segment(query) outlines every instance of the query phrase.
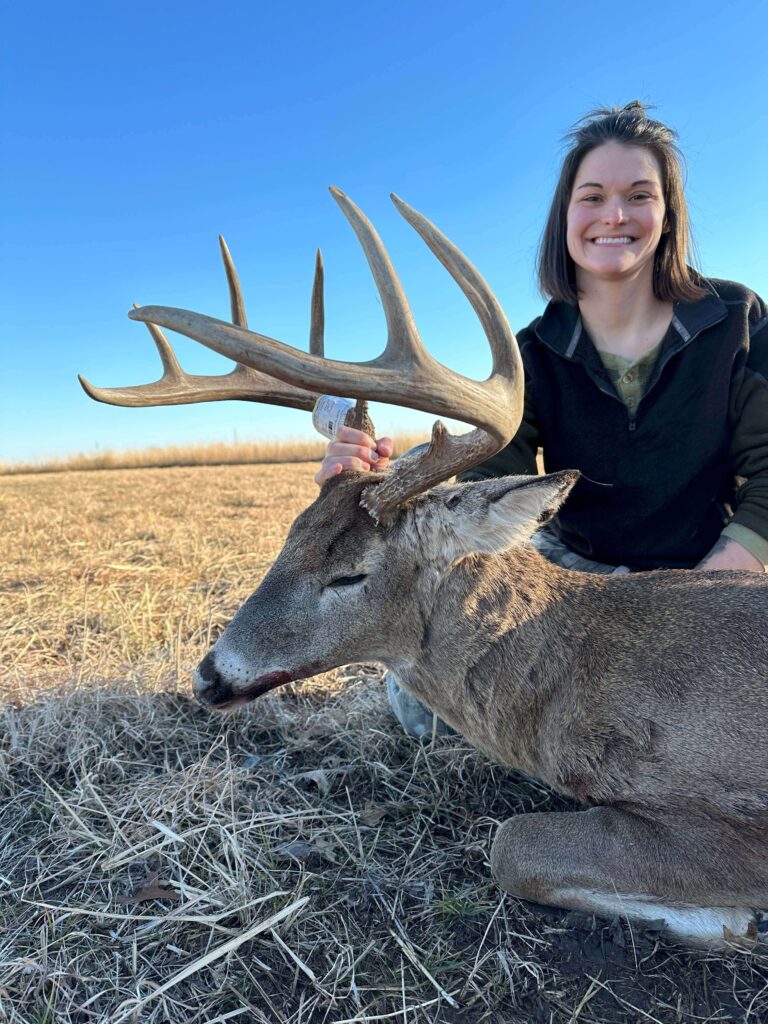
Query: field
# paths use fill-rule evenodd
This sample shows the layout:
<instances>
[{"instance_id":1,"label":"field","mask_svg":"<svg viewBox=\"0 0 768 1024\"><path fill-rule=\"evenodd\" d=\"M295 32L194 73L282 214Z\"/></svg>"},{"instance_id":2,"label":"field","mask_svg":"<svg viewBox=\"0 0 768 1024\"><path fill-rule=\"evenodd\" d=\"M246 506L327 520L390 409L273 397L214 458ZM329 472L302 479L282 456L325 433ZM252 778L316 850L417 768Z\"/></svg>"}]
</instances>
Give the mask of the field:
<instances>
[{"instance_id":1,"label":"field","mask_svg":"<svg viewBox=\"0 0 768 1024\"><path fill-rule=\"evenodd\" d=\"M489 877L489 842L499 821L519 811L566 806L543 787L485 759L458 736L420 744L402 735L387 710L379 666L358 665L279 691L229 716L209 715L190 698L192 668L275 558L292 519L316 494L313 463L54 472L0 477L0 669L4 699L0 765L0 1017L15 1024L85 1024L89 1022L309 1024L381 1021L453 1024L765 1022L768 1018L768 957L750 951L727 957L683 952L648 929L545 911L501 894Z\"/></svg>"},{"instance_id":2,"label":"field","mask_svg":"<svg viewBox=\"0 0 768 1024\"><path fill-rule=\"evenodd\" d=\"M302 439L230 443L216 442L195 445L152 447L124 450L105 449L89 453L81 453L59 458L47 458L31 463L0 464L0 475L13 475L81 470L155 468L208 465L270 464L306 462L321 459L326 443L319 435L316 440ZM408 450L410 438L405 437L406 447L399 450Z\"/></svg>"}]
</instances>

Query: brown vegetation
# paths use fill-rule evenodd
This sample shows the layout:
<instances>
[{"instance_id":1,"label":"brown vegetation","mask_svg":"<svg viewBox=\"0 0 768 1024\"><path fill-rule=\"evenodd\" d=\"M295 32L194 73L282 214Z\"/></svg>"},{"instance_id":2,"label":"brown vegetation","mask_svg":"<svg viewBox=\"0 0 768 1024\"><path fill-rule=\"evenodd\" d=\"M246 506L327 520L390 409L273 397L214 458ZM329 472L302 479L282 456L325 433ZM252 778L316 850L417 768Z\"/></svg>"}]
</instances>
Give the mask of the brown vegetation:
<instances>
[{"instance_id":1,"label":"brown vegetation","mask_svg":"<svg viewBox=\"0 0 768 1024\"><path fill-rule=\"evenodd\" d=\"M206 714L188 696L193 665L270 565L294 516L315 494L313 463L289 466L209 466L9 476L0 481L0 670L5 697L0 762L0 1018L18 1024L83 1024L87 1022L313 1024L349 1021L460 1022L756 1022L768 1019L768 958L751 952L730 958L685 953L663 943L653 932L539 911L502 895L490 880L487 855L496 823L515 811L563 805L541 786L490 763L457 736L422 746L404 737L390 719L376 666L357 666L278 692L227 718Z\"/></svg>"},{"instance_id":2,"label":"brown vegetation","mask_svg":"<svg viewBox=\"0 0 768 1024\"><path fill-rule=\"evenodd\" d=\"M237 443L217 442L179 446L148 447L132 450L117 450L107 449L92 453L80 453L65 457L43 459L37 462L0 463L0 476L84 470L179 467L183 466L299 463L321 459L327 441L319 436L314 439L270 439ZM399 433L394 437L396 454L405 452L415 445L428 439L427 435Z\"/></svg>"}]
</instances>

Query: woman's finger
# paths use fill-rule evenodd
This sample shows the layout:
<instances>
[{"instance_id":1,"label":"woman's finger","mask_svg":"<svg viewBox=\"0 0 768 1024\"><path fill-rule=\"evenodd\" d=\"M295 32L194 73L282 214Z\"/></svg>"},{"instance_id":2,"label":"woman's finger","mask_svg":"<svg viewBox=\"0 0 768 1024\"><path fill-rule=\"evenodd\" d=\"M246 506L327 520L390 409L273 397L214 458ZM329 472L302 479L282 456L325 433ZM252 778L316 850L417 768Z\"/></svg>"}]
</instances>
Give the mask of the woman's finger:
<instances>
[{"instance_id":1,"label":"woman's finger","mask_svg":"<svg viewBox=\"0 0 768 1024\"><path fill-rule=\"evenodd\" d=\"M320 486L327 480L343 471L343 467L340 462L333 460L323 460L318 471L314 477L315 482Z\"/></svg>"},{"instance_id":2,"label":"woman's finger","mask_svg":"<svg viewBox=\"0 0 768 1024\"><path fill-rule=\"evenodd\" d=\"M377 439L375 443L376 449L379 455L387 458L391 457L394 447L394 443L391 437L386 436L379 439Z\"/></svg>"},{"instance_id":3,"label":"woman's finger","mask_svg":"<svg viewBox=\"0 0 768 1024\"><path fill-rule=\"evenodd\" d=\"M365 462L353 456L342 456L324 459L315 477L316 483L321 484L332 477L343 471L370 471L371 467L369 463Z\"/></svg>"},{"instance_id":4,"label":"woman's finger","mask_svg":"<svg viewBox=\"0 0 768 1024\"><path fill-rule=\"evenodd\" d=\"M368 446L361 446L353 444L332 442L327 446L325 458L355 457L370 464L378 461L379 457L375 449Z\"/></svg>"},{"instance_id":5,"label":"woman's finger","mask_svg":"<svg viewBox=\"0 0 768 1024\"><path fill-rule=\"evenodd\" d=\"M375 440L362 431L346 426L341 426L337 431L333 442L338 442L351 444L369 448L375 447Z\"/></svg>"}]
</instances>

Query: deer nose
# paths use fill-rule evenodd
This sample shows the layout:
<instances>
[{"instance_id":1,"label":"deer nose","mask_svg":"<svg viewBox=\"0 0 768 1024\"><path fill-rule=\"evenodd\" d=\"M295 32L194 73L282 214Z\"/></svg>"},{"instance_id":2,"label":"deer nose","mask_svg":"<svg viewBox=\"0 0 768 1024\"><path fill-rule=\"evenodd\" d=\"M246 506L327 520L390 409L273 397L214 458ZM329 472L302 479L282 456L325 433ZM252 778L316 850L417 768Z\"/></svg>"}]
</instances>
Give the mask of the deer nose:
<instances>
[{"instance_id":1,"label":"deer nose","mask_svg":"<svg viewBox=\"0 0 768 1024\"><path fill-rule=\"evenodd\" d=\"M216 667L214 654L211 650L200 663L195 674L195 695L202 703L213 705L229 702L233 697L231 685L225 681Z\"/></svg>"}]
</instances>

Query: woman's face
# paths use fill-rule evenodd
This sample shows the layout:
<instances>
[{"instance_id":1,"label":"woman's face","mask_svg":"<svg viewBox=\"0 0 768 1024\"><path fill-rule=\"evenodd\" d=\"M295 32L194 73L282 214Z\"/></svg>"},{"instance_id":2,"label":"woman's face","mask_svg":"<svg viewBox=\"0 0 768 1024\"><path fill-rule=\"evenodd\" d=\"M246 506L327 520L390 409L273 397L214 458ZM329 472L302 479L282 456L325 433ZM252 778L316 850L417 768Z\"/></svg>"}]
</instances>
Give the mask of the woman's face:
<instances>
[{"instance_id":1,"label":"woman's face","mask_svg":"<svg viewBox=\"0 0 768 1024\"><path fill-rule=\"evenodd\" d=\"M647 148L608 142L589 152L578 167L567 212L567 248L576 266L576 285L582 289L591 279L611 281L633 279L645 273L652 282L654 255L665 228L665 210L660 167L654 155Z\"/></svg>"}]
</instances>

